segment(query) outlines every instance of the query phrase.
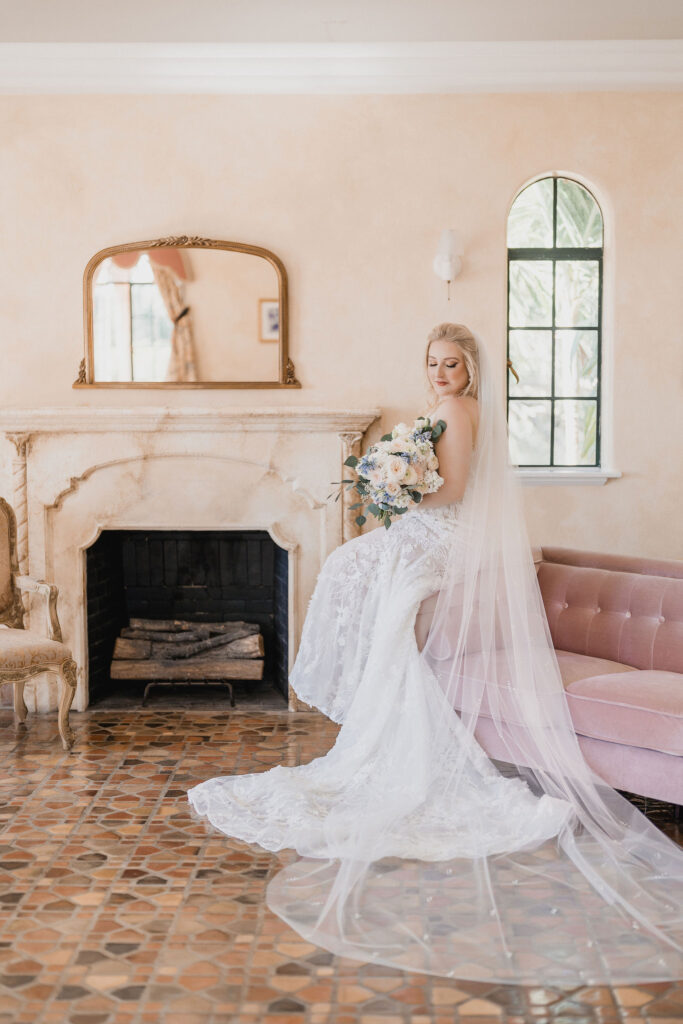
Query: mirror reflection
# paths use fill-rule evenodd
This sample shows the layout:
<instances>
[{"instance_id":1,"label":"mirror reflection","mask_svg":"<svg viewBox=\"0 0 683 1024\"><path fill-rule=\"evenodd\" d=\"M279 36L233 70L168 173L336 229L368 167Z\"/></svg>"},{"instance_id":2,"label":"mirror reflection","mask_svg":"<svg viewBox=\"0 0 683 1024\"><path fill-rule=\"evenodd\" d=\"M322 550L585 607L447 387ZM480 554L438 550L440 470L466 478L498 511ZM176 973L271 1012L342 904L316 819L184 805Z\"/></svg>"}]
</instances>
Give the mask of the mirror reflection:
<instances>
[{"instance_id":1,"label":"mirror reflection","mask_svg":"<svg viewBox=\"0 0 683 1024\"><path fill-rule=\"evenodd\" d=\"M101 261L95 268L91 280L92 333L90 374L92 383L278 382L280 378L281 306L279 276L275 266L263 256L237 250L165 246L119 251Z\"/></svg>"}]
</instances>

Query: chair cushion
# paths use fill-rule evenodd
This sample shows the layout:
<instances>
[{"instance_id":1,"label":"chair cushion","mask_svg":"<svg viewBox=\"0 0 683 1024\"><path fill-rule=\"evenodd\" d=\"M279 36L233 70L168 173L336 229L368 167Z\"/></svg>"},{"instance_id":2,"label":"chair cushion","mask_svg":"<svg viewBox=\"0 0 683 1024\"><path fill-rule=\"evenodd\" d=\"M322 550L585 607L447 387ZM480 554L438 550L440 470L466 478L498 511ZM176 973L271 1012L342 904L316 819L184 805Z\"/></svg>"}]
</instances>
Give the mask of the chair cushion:
<instances>
[{"instance_id":1,"label":"chair cushion","mask_svg":"<svg viewBox=\"0 0 683 1024\"><path fill-rule=\"evenodd\" d=\"M38 668L42 665L49 666L57 665L71 657L70 650L65 644L48 639L38 633L22 629L0 628L0 672L19 671L32 668Z\"/></svg>"},{"instance_id":2,"label":"chair cushion","mask_svg":"<svg viewBox=\"0 0 683 1024\"><path fill-rule=\"evenodd\" d=\"M567 698L576 732L585 736L676 755L683 755L683 673L657 670L638 670L600 675L573 681L566 688Z\"/></svg>"},{"instance_id":3,"label":"chair cushion","mask_svg":"<svg viewBox=\"0 0 683 1024\"><path fill-rule=\"evenodd\" d=\"M564 650L555 650L561 674L565 688L575 681L588 677L592 677L610 673L623 673L640 670L623 663Z\"/></svg>"}]
</instances>

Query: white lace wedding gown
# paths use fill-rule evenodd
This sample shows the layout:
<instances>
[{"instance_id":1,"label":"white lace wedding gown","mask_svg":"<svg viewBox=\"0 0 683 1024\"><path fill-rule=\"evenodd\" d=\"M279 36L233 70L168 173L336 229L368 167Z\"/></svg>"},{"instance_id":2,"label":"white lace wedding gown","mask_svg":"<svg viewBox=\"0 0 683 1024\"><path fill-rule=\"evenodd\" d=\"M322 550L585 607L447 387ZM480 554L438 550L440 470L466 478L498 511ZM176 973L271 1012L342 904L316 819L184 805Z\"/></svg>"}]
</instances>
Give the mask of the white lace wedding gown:
<instances>
[{"instance_id":1,"label":"white lace wedding gown","mask_svg":"<svg viewBox=\"0 0 683 1024\"><path fill-rule=\"evenodd\" d=\"M290 682L299 697L343 725L329 753L297 767L277 766L262 773L213 778L189 790L192 806L222 832L274 851L290 847L303 856L323 858L353 856L358 825L365 817L391 814L392 823L375 855L433 860L525 849L557 833L572 811L568 803L545 794L537 798L522 779L502 776L449 707L433 675L419 656L414 628L420 602L438 590L444 567L454 547L466 544L465 526L458 519L459 503L430 508L415 508L395 519L389 530L381 527L346 542L330 554L321 570L310 602ZM459 787L438 784L462 767L463 758L468 762ZM442 728L446 716L451 728Z\"/></svg>"}]
</instances>

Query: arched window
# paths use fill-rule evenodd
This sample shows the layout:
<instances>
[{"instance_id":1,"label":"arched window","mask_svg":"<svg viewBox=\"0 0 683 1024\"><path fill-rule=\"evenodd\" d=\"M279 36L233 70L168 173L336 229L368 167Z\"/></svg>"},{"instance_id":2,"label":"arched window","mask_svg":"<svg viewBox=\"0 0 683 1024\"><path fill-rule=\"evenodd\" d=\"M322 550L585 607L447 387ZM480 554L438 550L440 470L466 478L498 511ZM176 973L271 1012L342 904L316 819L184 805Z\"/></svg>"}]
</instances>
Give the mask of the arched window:
<instances>
[{"instance_id":1,"label":"arched window","mask_svg":"<svg viewBox=\"0 0 683 1024\"><path fill-rule=\"evenodd\" d=\"M509 213L507 229L508 263L508 383L507 406L511 462L524 467L594 467L600 465L601 332L603 261L603 219L596 200L583 185L567 177L549 176L528 185L517 196Z\"/></svg>"}]
</instances>

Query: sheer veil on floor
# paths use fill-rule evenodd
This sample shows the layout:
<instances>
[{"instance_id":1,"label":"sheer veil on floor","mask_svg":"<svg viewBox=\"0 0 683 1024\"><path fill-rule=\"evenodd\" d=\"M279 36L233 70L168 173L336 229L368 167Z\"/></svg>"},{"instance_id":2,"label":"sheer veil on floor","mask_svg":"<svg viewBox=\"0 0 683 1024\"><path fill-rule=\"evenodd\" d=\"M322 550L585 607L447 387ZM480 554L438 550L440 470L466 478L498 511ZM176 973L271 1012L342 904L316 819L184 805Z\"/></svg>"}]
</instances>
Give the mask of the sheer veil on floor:
<instances>
[{"instance_id":1,"label":"sheer veil on floor","mask_svg":"<svg viewBox=\"0 0 683 1024\"><path fill-rule=\"evenodd\" d=\"M341 546L325 563L311 601L290 683L302 698L343 724L330 753L298 768L278 767L258 775L210 780L191 791L190 800L221 830L275 850L291 847L301 856L274 876L267 888L267 906L313 943L345 956L438 975L503 983L563 985L646 983L683 977L683 851L587 767L574 731L536 577L524 519L519 483L509 462L503 396L484 345L478 341L480 425L468 485L461 503L407 513L388 531L372 531ZM439 594L424 647L418 650L414 622L423 599ZM486 754L481 736L493 729L505 754L505 773Z\"/></svg>"}]
</instances>

